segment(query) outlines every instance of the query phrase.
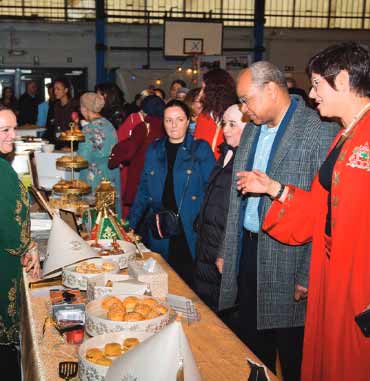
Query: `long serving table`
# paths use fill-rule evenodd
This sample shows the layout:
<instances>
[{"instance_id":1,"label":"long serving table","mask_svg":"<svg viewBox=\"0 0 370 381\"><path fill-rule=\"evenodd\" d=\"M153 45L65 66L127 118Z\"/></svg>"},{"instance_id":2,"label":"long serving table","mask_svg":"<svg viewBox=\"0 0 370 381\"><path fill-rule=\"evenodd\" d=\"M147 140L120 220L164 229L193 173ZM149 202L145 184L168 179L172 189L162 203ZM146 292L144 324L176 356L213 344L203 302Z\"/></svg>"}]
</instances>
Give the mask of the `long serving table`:
<instances>
[{"instance_id":1,"label":"long serving table","mask_svg":"<svg viewBox=\"0 0 370 381\"><path fill-rule=\"evenodd\" d=\"M183 327L190 344L203 381L246 381L250 371L249 367L246 362L247 357L261 364L258 359L233 333L199 298L182 280L171 268L159 254L151 253L145 255L152 257L158 261L168 274L169 288L169 293L184 296L192 300L200 314L200 321L189 324L183 320ZM24 288L22 297L21 310L23 318L21 327L22 343L22 360L24 381L50 381L63 380L58 375L58 364L62 361L77 361L77 354L78 346L65 344L57 332L52 328L46 329L44 338L42 334L45 319L48 315L48 296L34 296L40 293L40 289L35 293L28 288L28 276L24 273ZM279 380L271 371L268 376L275 381Z\"/></svg>"}]
</instances>

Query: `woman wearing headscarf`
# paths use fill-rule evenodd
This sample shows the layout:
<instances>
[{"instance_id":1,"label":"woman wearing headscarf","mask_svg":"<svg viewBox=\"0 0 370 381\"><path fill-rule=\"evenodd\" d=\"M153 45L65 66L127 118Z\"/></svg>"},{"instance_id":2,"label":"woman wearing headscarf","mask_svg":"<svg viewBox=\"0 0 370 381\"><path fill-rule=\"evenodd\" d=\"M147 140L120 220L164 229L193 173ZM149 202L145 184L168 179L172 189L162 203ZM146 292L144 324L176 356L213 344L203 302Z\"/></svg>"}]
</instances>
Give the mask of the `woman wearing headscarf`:
<instances>
[{"instance_id":1,"label":"woman wearing headscarf","mask_svg":"<svg viewBox=\"0 0 370 381\"><path fill-rule=\"evenodd\" d=\"M110 180L115 187L117 193L116 206L116 210L120 215L121 211L120 188L119 168L109 170L108 165L109 157L113 146L117 143L117 137L116 132L112 124L106 119L102 117L100 113L104 105L104 98L97 93L87 92L80 97L81 112L83 116L88 123L83 127L83 132L85 136L85 141L79 144L78 154L86 159L89 163L88 168L80 171L80 179L87 182L92 188L93 193L103 178Z\"/></svg>"},{"instance_id":2,"label":"woman wearing headscarf","mask_svg":"<svg viewBox=\"0 0 370 381\"><path fill-rule=\"evenodd\" d=\"M224 239L227 215L229 207L229 203L234 159L246 122L240 109L240 105L236 104L229 107L224 113L222 124L225 142L221 144L220 149L221 155L210 175L205 193L203 202L200 209L199 215L194 225L198 236L196 247L196 257L194 283L195 291L207 305L215 311L217 311L221 280L221 275L216 266L217 254Z\"/></svg>"},{"instance_id":3,"label":"woman wearing headscarf","mask_svg":"<svg viewBox=\"0 0 370 381\"><path fill-rule=\"evenodd\" d=\"M122 206L122 216L126 217L134 200L144 164L145 157L148 146L156 139L161 138L164 134L164 130L162 126L163 112L165 105L164 101L156 95L151 95L144 98L142 105L142 110L144 121L135 126L129 138L116 144L113 148L109 161L109 168L116 168L121 166L121 171L127 171L127 177L128 181L124 183L121 182Z\"/></svg>"},{"instance_id":4,"label":"woman wearing headscarf","mask_svg":"<svg viewBox=\"0 0 370 381\"><path fill-rule=\"evenodd\" d=\"M340 119L343 129L334 141L326 158L312 184L310 191L305 191L294 186L281 184L259 171L239 173L237 187L243 193L264 193L274 199L263 224L263 229L274 238L288 245L299 245L312 241L312 252L310 269L301 381L368 381L370 377L370 339L366 337L354 318L370 308L370 205L368 201L370 188L370 51L368 47L355 43L343 43L326 48L311 58L307 67L312 86L309 96L316 101L321 117Z\"/></svg>"},{"instance_id":5,"label":"woman wearing headscarf","mask_svg":"<svg viewBox=\"0 0 370 381\"><path fill-rule=\"evenodd\" d=\"M0 358L0 370L11 380L20 380L20 369L17 363L17 351L16 347L19 343L19 316L20 282L22 271L22 264L26 267L26 271L33 269L31 275L39 277L40 267L37 248L30 236L30 225L28 192L19 180L8 159L8 154L13 151L13 145L16 134L15 129L17 125L15 113L0 106L0 170L1 176L0 199L1 210L0 217Z\"/></svg>"}]
</instances>

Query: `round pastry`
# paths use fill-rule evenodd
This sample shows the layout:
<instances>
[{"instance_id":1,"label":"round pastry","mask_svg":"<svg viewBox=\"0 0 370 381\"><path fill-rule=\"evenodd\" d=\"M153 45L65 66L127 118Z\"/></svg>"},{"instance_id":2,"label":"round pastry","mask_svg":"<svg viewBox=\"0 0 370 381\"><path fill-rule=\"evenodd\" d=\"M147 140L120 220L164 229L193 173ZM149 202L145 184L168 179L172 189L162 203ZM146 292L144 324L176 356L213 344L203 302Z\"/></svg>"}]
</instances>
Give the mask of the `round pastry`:
<instances>
[{"instance_id":1,"label":"round pastry","mask_svg":"<svg viewBox=\"0 0 370 381\"><path fill-rule=\"evenodd\" d=\"M138 298L134 296L130 296L126 298L125 298L123 302L123 306L125 307L126 312L133 312L137 303L138 303Z\"/></svg>"},{"instance_id":2,"label":"round pastry","mask_svg":"<svg viewBox=\"0 0 370 381\"><path fill-rule=\"evenodd\" d=\"M98 358L90 360L92 362L98 365L106 366L110 366L112 364L112 360L104 356Z\"/></svg>"},{"instance_id":3,"label":"round pastry","mask_svg":"<svg viewBox=\"0 0 370 381\"><path fill-rule=\"evenodd\" d=\"M126 313L124 317L124 321L138 321L145 320L143 316L139 313L135 312L128 312L130 313Z\"/></svg>"},{"instance_id":4,"label":"round pastry","mask_svg":"<svg viewBox=\"0 0 370 381\"><path fill-rule=\"evenodd\" d=\"M162 315L158 312L154 310L151 310L146 317L146 319L153 319L158 317Z\"/></svg>"},{"instance_id":5,"label":"round pastry","mask_svg":"<svg viewBox=\"0 0 370 381\"><path fill-rule=\"evenodd\" d=\"M94 358L102 357L104 354L101 349L95 348L91 348L86 351L86 355L85 355L87 360L90 360Z\"/></svg>"},{"instance_id":6,"label":"round pastry","mask_svg":"<svg viewBox=\"0 0 370 381\"><path fill-rule=\"evenodd\" d=\"M102 265L103 270L106 271L110 271L114 270L115 267L113 263L108 262L104 262Z\"/></svg>"},{"instance_id":7,"label":"round pastry","mask_svg":"<svg viewBox=\"0 0 370 381\"><path fill-rule=\"evenodd\" d=\"M84 262L80 262L82 263L77 264L75 270L77 272L82 272L86 270L87 268L87 264Z\"/></svg>"},{"instance_id":8,"label":"round pastry","mask_svg":"<svg viewBox=\"0 0 370 381\"><path fill-rule=\"evenodd\" d=\"M70 157L68 156L63 156L58 159L57 160L58 162L65 163L70 162Z\"/></svg>"},{"instance_id":9,"label":"round pastry","mask_svg":"<svg viewBox=\"0 0 370 381\"><path fill-rule=\"evenodd\" d=\"M124 321L126 316L125 312L121 309L116 307L117 306L112 306L107 313L107 318L108 320L117 321Z\"/></svg>"},{"instance_id":10,"label":"round pastry","mask_svg":"<svg viewBox=\"0 0 370 381\"><path fill-rule=\"evenodd\" d=\"M130 349L138 345L141 342L136 338L128 338L124 340L123 345L124 348Z\"/></svg>"},{"instance_id":11,"label":"round pastry","mask_svg":"<svg viewBox=\"0 0 370 381\"><path fill-rule=\"evenodd\" d=\"M150 306L145 304L139 303L135 306L134 312L137 312L140 313L145 319L151 310L152 310Z\"/></svg>"},{"instance_id":12,"label":"round pastry","mask_svg":"<svg viewBox=\"0 0 370 381\"><path fill-rule=\"evenodd\" d=\"M157 300L156 300L152 298L146 298L148 299L143 299L139 302L142 304L149 305L147 306L153 307L153 306L158 304Z\"/></svg>"},{"instance_id":13,"label":"round pastry","mask_svg":"<svg viewBox=\"0 0 370 381\"><path fill-rule=\"evenodd\" d=\"M107 343L104 348L104 352L105 356L116 357L116 356L120 356L122 353L121 345L117 343Z\"/></svg>"},{"instance_id":14,"label":"round pastry","mask_svg":"<svg viewBox=\"0 0 370 381\"><path fill-rule=\"evenodd\" d=\"M105 298L104 298L101 304L102 308L106 310L108 310L114 305L120 306L122 310L123 308L123 306L121 300L114 296L109 296Z\"/></svg>"},{"instance_id":15,"label":"round pastry","mask_svg":"<svg viewBox=\"0 0 370 381\"><path fill-rule=\"evenodd\" d=\"M89 188L89 185L84 182L80 180L73 180L71 183L71 188L72 188L83 189L81 190Z\"/></svg>"},{"instance_id":16,"label":"round pastry","mask_svg":"<svg viewBox=\"0 0 370 381\"><path fill-rule=\"evenodd\" d=\"M105 285L105 287L112 287L113 286L113 282L110 280L108 280ZM120 302L121 304L121 301Z\"/></svg>"},{"instance_id":17,"label":"round pastry","mask_svg":"<svg viewBox=\"0 0 370 381\"><path fill-rule=\"evenodd\" d=\"M160 304L153 306L153 310L161 314L162 315L167 313L168 309L163 305Z\"/></svg>"},{"instance_id":18,"label":"round pastry","mask_svg":"<svg viewBox=\"0 0 370 381\"><path fill-rule=\"evenodd\" d=\"M93 271L97 269L97 265L96 267L95 263L88 263L87 266L87 270L89 271Z\"/></svg>"}]
</instances>

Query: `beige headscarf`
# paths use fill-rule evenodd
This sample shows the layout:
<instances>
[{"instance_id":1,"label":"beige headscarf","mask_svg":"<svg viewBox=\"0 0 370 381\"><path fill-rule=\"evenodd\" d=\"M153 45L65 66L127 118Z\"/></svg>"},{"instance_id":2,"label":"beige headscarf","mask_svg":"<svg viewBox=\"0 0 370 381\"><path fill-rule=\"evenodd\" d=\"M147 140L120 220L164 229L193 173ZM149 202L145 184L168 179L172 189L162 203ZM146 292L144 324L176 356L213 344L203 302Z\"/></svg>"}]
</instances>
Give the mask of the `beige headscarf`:
<instances>
[{"instance_id":1,"label":"beige headscarf","mask_svg":"<svg viewBox=\"0 0 370 381\"><path fill-rule=\"evenodd\" d=\"M85 107L86 109L95 113L100 113L100 112L104 106L105 102L104 97L99 94L92 92L86 92L81 96L80 101L81 106Z\"/></svg>"}]
</instances>

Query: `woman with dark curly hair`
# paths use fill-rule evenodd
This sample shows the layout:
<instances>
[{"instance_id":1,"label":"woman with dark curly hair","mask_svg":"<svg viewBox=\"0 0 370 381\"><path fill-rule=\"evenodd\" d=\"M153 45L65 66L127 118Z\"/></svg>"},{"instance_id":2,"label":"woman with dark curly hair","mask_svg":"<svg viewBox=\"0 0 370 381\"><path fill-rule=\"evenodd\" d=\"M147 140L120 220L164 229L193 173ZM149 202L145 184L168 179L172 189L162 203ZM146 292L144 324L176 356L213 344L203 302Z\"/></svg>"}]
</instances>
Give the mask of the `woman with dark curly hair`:
<instances>
[{"instance_id":1,"label":"woman with dark curly hair","mask_svg":"<svg viewBox=\"0 0 370 381\"><path fill-rule=\"evenodd\" d=\"M117 130L124 121L126 117L126 114L123 108L125 103L124 95L121 89L115 84L111 82L104 82L106 83L97 84L94 91L104 97L105 104L101 112L102 116L109 120L115 128Z\"/></svg>"},{"instance_id":2,"label":"woman with dark curly hair","mask_svg":"<svg viewBox=\"0 0 370 381\"><path fill-rule=\"evenodd\" d=\"M209 143L216 159L220 157L220 153L218 149L219 145L224 142L221 125L223 115L226 109L232 105L238 102L236 94L236 90L235 81L228 72L222 69L215 69L204 74L201 95L203 102L203 110L198 118L194 133L194 137L197 139L203 139Z\"/></svg>"}]
</instances>

